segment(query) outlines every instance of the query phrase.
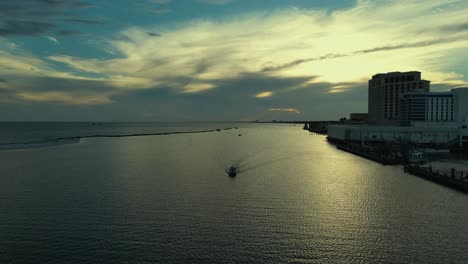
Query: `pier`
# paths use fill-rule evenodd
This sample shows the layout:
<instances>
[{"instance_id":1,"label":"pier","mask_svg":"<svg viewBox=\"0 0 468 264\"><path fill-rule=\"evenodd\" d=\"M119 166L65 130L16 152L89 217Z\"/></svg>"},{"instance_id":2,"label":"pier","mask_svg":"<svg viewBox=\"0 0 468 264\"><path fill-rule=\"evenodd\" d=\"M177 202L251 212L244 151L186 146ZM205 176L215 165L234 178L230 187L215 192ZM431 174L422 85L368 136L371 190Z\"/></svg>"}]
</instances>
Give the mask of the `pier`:
<instances>
[{"instance_id":1,"label":"pier","mask_svg":"<svg viewBox=\"0 0 468 264\"><path fill-rule=\"evenodd\" d=\"M356 144L350 144L338 143L336 145L338 149L351 153L370 160L380 163L384 165L397 165L402 163L402 160L396 152L387 152L378 149L374 147L367 146L363 146Z\"/></svg>"},{"instance_id":2,"label":"pier","mask_svg":"<svg viewBox=\"0 0 468 264\"><path fill-rule=\"evenodd\" d=\"M453 168L448 172L440 170L433 170L432 167L425 167L413 165L405 165L404 170L408 173L443 185L449 187L468 193L468 172L457 170Z\"/></svg>"}]
</instances>

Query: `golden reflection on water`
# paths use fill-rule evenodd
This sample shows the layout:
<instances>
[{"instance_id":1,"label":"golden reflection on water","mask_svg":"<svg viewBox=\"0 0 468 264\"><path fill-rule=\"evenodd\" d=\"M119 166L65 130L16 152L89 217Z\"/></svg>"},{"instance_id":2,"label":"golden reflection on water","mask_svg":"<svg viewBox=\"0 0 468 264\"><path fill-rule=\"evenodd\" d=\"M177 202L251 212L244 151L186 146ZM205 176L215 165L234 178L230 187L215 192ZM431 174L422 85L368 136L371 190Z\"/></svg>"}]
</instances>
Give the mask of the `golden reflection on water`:
<instances>
[{"instance_id":1,"label":"golden reflection on water","mask_svg":"<svg viewBox=\"0 0 468 264\"><path fill-rule=\"evenodd\" d=\"M23 231L40 229L51 230L47 236L62 243L51 248L64 254L79 253L86 257L89 252L96 252L103 260L115 257L129 261L129 256L139 256L142 263L156 259L177 260L181 263L188 262L192 256L201 256L218 263L228 257L236 262L277 263L279 258L283 262L344 263L401 262L440 263L466 256L460 249L467 239L457 234L466 233L467 196L403 173L400 167L380 165L341 151L326 142L323 136L309 135L298 127L263 125L259 127L199 134L109 139L88 139L79 144L31 151L0 153L0 170L3 176L15 171L14 177L0 177L0 192L8 201L0 210L0 224L12 226L7 231L0 229L0 234L17 247L32 250L23 246L34 239L35 233ZM240 167L250 168L233 179L227 176L223 167L238 161ZM73 241L80 241L81 248L76 246ZM65 236L75 239L62 241ZM42 253L47 249L34 248ZM448 236L454 241L444 241Z\"/></svg>"}]
</instances>

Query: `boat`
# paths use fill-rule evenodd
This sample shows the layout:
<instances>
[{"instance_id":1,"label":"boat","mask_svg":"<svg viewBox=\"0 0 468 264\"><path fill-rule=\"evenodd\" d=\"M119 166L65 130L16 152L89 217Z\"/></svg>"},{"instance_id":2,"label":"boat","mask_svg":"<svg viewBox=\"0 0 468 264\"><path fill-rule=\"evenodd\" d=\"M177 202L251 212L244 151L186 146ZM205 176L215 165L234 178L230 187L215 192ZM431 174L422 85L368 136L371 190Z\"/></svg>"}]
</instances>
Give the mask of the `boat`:
<instances>
[{"instance_id":1,"label":"boat","mask_svg":"<svg viewBox=\"0 0 468 264\"><path fill-rule=\"evenodd\" d=\"M409 159L409 163L412 164L420 164L424 163L424 159L423 152L415 151L411 153L410 152Z\"/></svg>"},{"instance_id":2,"label":"boat","mask_svg":"<svg viewBox=\"0 0 468 264\"><path fill-rule=\"evenodd\" d=\"M227 172L230 177L234 177L237 176L238 172L239 172L237 167L235 166L231 166Z\"/></svg>"}]
</instances>

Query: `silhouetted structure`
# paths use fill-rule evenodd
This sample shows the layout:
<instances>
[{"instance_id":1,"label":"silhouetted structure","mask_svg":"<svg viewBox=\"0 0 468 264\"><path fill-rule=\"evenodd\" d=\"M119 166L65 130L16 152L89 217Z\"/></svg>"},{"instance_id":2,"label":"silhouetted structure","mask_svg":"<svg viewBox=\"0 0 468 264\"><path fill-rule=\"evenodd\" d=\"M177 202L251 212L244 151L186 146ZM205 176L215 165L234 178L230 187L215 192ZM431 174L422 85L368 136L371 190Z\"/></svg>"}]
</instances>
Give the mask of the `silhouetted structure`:
<instances>
[{"instance_id":1,"label":"silhouetted structure","mask_svg":"<svg viewBox=\"0 0 468 264\"><path fill-rule=\"evenodd\" d=\"M368 121L368 113L351 113L350 116L350 121L352 122L363 123L367 123Z\"/></svg>"},{"instance_id":2,"label":"silhouetted structure","mask_svg":"<svg viewBox=\"0 0 468 264\"><path fill-rule=\"evenodd\" d=\"M411 92L429 92L430 86L430 81L424 80L421 79L421 73L416 71L412 71L410 72L400 72L380 73L373 76L369 83L368 111L369 115L369 122L379 124L398 123L399 117L399 103L401 94Z\"/></svg>"},{"instance_id":3,"label":"silhouetted structure","mask_svg":"<svg viewBox=\"0 0 468 264\"><path fill-rule=\"evenodd\" d=\"M400 120L402 125L411 125L412 120L421 122L428 121L447 122L454 121L454 94L450 92L435 93L419 92L403 93L400 99Z\"/></svg>"}]
</instances>

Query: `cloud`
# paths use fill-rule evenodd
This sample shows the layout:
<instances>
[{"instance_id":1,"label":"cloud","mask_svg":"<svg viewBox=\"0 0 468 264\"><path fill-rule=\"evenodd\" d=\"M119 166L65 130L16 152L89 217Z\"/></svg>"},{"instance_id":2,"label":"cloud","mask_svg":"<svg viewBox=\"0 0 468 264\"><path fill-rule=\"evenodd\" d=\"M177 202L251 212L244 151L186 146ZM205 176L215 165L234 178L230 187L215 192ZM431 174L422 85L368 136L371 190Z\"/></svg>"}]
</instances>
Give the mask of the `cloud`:
<instances>
[{"instance_id":1,"label":"cloud","mask_svg":"<svg viewBox=\"0 0 468 264\"><path fill-rule=\"evenodd\" d=\"M233 0L195 0L198 2L210 4L220 5L227 4L233 2Z\"/></svg>"},{"instance_id":2,"label":"cloud","mask_svg":"<svg viewBox=\"0 0 468 264\"><path fill-rule=\"evenodd\" d=\"M164 14L169 13L172 11L168 8L161 8L160 4L161 5L166 5L172 2L171 0L149 0L148 3L137 3L136 5L140 11L142 11L160 15L160 14ZM157 6L155 9L154 5L155 6L154 4L158 5Z\"/></svg>"},{"instance_id":3,"label":"cloud","mask_svg":"<svg viewBox=\"0 0 468 264\"><path fill-rule=\"evenodd\" d=\"M71 18L69 19L64 19L64 21L69 22L81 23L82 24L95 25L104 24L104 22L97 20L85 19Z\"/></svg>"},{"instance_id":4,"label":"cloud","mask_svg":"<svg viewBox=\"0 0 468 264\"><path fill-rule=\"evenodd\" d=\"M391 51L395 50L424 47L441 44L448 43L459 40L459 36L455 36L457 37L441 38L423 41L393 45L375 47L370 49L359 50L346 54L329 54L317 57L300 59L281 65L263 67L262 71L266 72L271 71L276 71L296 66L305 63L316 61L326 60L358 55L363 54L377 52ZM465 36L468 37L468 35Z\"/></svg>"},{"instance_id":5,"label":"cloud","mask_svg":"<svg viewBox=\"0 0 468 264\"><path fill-rule=\"evenodd\" d=\"M57 45L57 44L61 44L60 43L56 38L49 36L46 37L46 38L53 43Z\"/></svg>"},{"instance_id":6,"label":"cloud","mask_svg":"<svg viewBox=\"0 0 468 264\"><path fill-rule=\"evenodd\" d=\"M184 87L185 92L188 93L196 93L204 91L210 90L216 87L215 85L207 83L190 83Z\"/></svg>"},{"instance_id":7,"label":"cloud","mask_svg":"<svg viewBox=\"0 0 468 264\"><path fill-rule=\"evenodd\" d=\"M95 94L75 96L65 92L59 91L53 92L39 92L41 93L33 92L22 92L16 93L16 97L21 100L37 103L62 103L72 105L82 105L105 104L111 102L109 98L104 96L96 96Z\"/></svg>"},{"instance_id":8,"label":"cloud","mask_svg":"<svg viewBox=\"0 0 468 264\"><path fill-rule=\"evenodd\" d=\"M165 14L171 12L171 10L167 8L149 8L145 9L145 11L155 14Z\"/></svg>"},{"instance_id":9,"label":"cloud","mask_svg":"<svg viewBox=\"0 0 468 264\"><path fill-rule=\"evenodd\" d=\"M447 34L441 35L440 28L459 24L466 16L468 5L467 1L451 1L452 6L441 0L415 1L394 1L376 2L360 0L355 7L332 12L293 8L269 12L257 12L215 20L194 20L174 24L126 28L102 44L105 50L114 55L110 57L81 58L68 55L54 55L44 59L12 50L0 52L0 75L8 77L35 78L54 77L46 82L49 87L66 79L73 80L73 87L80 91L88 82L94 83L94 90L81 94L65 89L62 83L55 91L41 91L21 88L27 84L21 83L7 85L22 95L20 99L38 102L57 101L61 98L67 103L72 103L71 98L82 98L74 103L93 102L97 104L125 100L125 96L158 90L171 92L171 100L176 103L183 98L208 98L204 105L211 109L228 108L236 109L225 98L248 105L245 109L259 114L285 104L292 109L301 109L300 114L330 116L335 112L366 105L366 81L377 72L416 70L422 71L424 78L431 80L433 85L442 84L440 90L466 83L463 75L453 70L468 42L464 30L447 30ZM336 104L339 99L346 103L337 110L328 102L333 99ZM438 13L430 13L436 8L443 8ZM268 111L272 114L282 114L278 111ZM92 95L100 99L91 101ZM12 68L5 71L2 66Z\"/></svg>"},{"instance_id":10,"label":"cloud","mask_svg":"<svg viewBox=\"0 0 468 264\"><path fill-rule=\"evenodd\" d=\"M285 112L299 114L301 113L301 111L297 109L293 108L269 108L268 111L275 112Z\"/></svg>"},{"instance_id":11,"label":"cloud","mask_svg":"<svg viewBox=\"0 0 468 264\"><path fill-rule=\"evenodd\" d=\"M93 6L79 0L20 0L16 1L0 1L0 36L6 37L17 36L33 36L46 35L52 30L57 28L56 19L62 17L62 18L76 13L75 11ZM75 18L79 20L82 18Z\"/></svg>"},{"instance_id":12,"label":"cloud","mask_svg":"<svg viewBox=\"0 0 468 264\"><path fill-rule=\"evenodd\" d=\"M262 92L255 95L255 98L265 98L270 97L274 94L270 91L264 91L266 92Z\"/></svg>"},{"instance_id":13,"label":"cloud","mask_svg":"<svg viewBox=\"0 0 468 264\"><path fill-rule=\"evenodd\" d=\"M152 32L147 32L146 34L149 36L155 37L159 37L162 35L160 33Z\"/></svg>"},{"instance_id":14,"label":"cloud","mask_svg":"<svg viewBox=\"0 0 468 264\"><path fill-rule=\"evenodd\" d=\"M167 4L171 2L171 0L151 0L148 2L159 4Z\"/></svg>"},{"instance_id":15,"label":"cloud","mask_svg":"<svg viewBox=\"0 0 468 264\"><path fill-rule=\"evenodd\" d=\"M56 27L54 24L47 23L34 21L20 21L10 20L5 22L3 27L0 28L0 36L4 36L6 37L18 35L28 35L32 36L39 35L43 34Z\"/></svg>"},{"instance_id":16,"label":"cloud","mask_svg":"<svg viewBox=\"0 0 468 264\"><path fill-rule=\"evenodd\" d=\"M76 30L61 30L58 33L58 35L63 36L82 35L84 34L84 33L80 31Z\"/></svg>"},{"instance_id":17,"label":"cloud","mask_svg":"<svg viewBox=\"0 0 468 264\"><path fill-rule=\"evenodd\" d=\"M331 59L343 57L347 56L351 56L350 55L342 54L326 54L328 55L323 55L318 57L299 59L295 60L291 62L286 63L282 65L270 66L264 67L262 70L263 72L274 71L280 70L296 66L297 65L309 62L316 61Z\"/></svg>"},{"instance_id":18,"label":"cloud","mask_svg":"<svg viewBox=\"0 0 468 264\"><path fill-rule=\"evenodd\" d=\"M438 21L443 21L444 25L457 23L468 7L467 2L457 1L458 6L448 7L442 12L433 15L427 11L445 5L445 1L431 0L423 3L418 1L398 1L377 5L372 2L362 1L354 8L329 13L310 10L290 9L268 13L253 13L220 21L199 20L175 25L143 28L133 27L121 32L121 38L107 41L107 45L118 57L105 60L79 58L63 56L54 56L49 59L66 64L80 71L96 73L106 76L118 76L123 80L130 78L140 81L133 82L135 88L148 87L171 87L182 91L190 83L208 83L212 80L234 78L245 72L262 72L279 77L320 75L319 81L338 82L363 80L378 71L413 70L421 70L426 77L434 82L443 81L443 75L451 74L427 57L434 54L446 54L446 62L453 59L451 51L463 49L468 41L461 31L441 37L439 32L414 33L427 27L427 23L421 21L433 21L435 29L438 25ZM157 39L146 33L156 31L162 33ZM411 27L402 25L410 23Z\"/></svg>"}]
</instances>

